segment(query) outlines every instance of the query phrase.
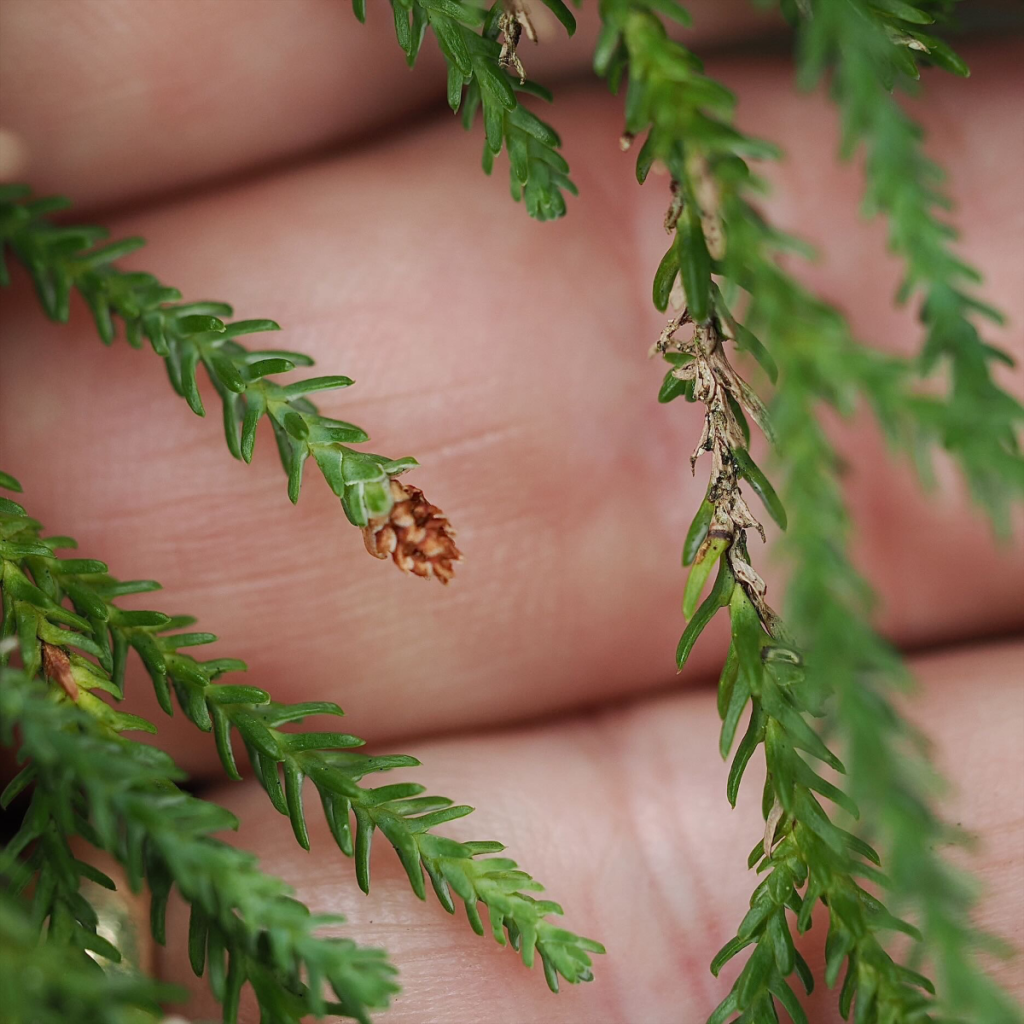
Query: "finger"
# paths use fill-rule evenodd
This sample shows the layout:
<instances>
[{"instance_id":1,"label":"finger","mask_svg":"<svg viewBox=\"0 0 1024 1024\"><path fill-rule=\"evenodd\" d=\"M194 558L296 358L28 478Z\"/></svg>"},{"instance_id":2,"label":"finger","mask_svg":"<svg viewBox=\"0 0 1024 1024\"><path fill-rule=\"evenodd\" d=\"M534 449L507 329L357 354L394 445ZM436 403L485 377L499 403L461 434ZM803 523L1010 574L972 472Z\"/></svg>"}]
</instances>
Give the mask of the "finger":
<instances>
[{"instance_id":1,"label":"finger","mask_svg":"<svg viewBox=\"0 0 1024 1024\"><path fill-rule=\"evenodd\" d=\"M32 177L37 190L66 192L82 205L115 204L264 165L379 130L398 116L444 103L444 68L434 41L428 37L415 73L410 73L395 38L392 14L386 4L368 4L367 25L359 26L346 0L291 0L287 3L254 3L250 0L85 0L61 4L57 19L52 5L26 0L8 0L0 8L0 123L23 134L33 154ZM543 44L524 53L532 77L588 68L598 25L594 9L581 12L581 31L570 41L544 7L536 14ZM691 5L697 26L691 37L695 45L748 36L770 22L766 16L752 16L740 0L699 0Z\"/></svg>"},{"instance_id":2,"label":"finger","mask_svg":"<svg viewBox=\"0 0 1024 1024\"><path fill-rule=\"evenodd\" d=\"M450 920L435 902L418 903L392 850L379 840L373 850L371 893L365 898L355 888L351 864L336 850L325 825L310 818L313 851L304 853L255 783L220 789L209 796L233 809L243 823L235 841L259 854L264 870L286 877L313 910L346 915L345 933L364 943L386 946L399 969L403 993L387 1016L395 1024L461 1024L470 1019L489 1024L630 1024L704 1020L725 994L744 958L739 956L716 981L707 970L711 955L735 934L757 880L744 864L761 831L760 784L752 763L735 811L724 800L727 769L714 754L719 723L710 693L653 698L569 723L432 743L414 751L424 764L414 774L433 791L475 804L476 813L445 828L456 839L498 838L566 909L565 927L604 942L609 954L596 958L594 983L550 996L537 972L526 974L514 953L472 933L464 919ZM1014 941L1022 938L1024 866L1018 854L1024 835L1024 752L1018 740L1024 724L1024 698L1017 683L1024 664L1024 645L979 648L927 658L915 664L925 688L914 706L936 740L938 759L958 787L942 810L982 837L983 845L971 863L986 885L978 921ZM192 987L194 1015L214 1014L204 983L191 976L186 955L187 916L179 903L168 914L169 941L160 961L164 978ZM821 1024L839 1024L835 992L821 991L808 1006L809 1018ZM803 951L820 976L824 929L818 925L803 937ZM1014 965L1001 965L995 975L1014 992L1024 988ZM251 1002L241 1020L256 1020Z\"/></svg>"},{"instance_id":3,"label":"finger","mask_svg":"<svg viewBox=\"0 0 1024 1024\"><path fill-rule=\"evenodd\" d=\"M442 126L378 150L140 217L122 227L153 239L144 261L193 296L230 295L240 317L272 315L287 326L282 344L312 352L326 372L350 372L360 386L323 404L326 411L372 427L374 451L422 458L414 479L455 521L467 559L452 588L423 586L368 558L332 496L311 470L298 509L289 508L270 439L261 435L253 467L229 461L217 422L196 420L170 391L152 353L99 349L82 309L70 328L42 327L31 295L11 304L3 361L0 428L8 470L22 477L31 509L53 529L75 529L86 555L107 557L119 577L158 577L167 589L156 607L193 612L251 665L250 680L283 699L338 698L372 739L524 718L675 682L672 652L681 629L679 545L705 486L684 469L700 425L697 409L657 406L658 370L642 357L661 324L649 308L649 277L665 243L650 234L664 196L632 186L628 160L617 160L618 106L585 94L562 104L584 195L564 222L533 224L475 166L476 143ZM922 497L903 464L882 455L875 433L862 423L845 444L859 553L886 602L881 623L899 641L929 643L1019 627L1023 552L996 545L954 484ZM768 95L757 110L764 134L781 137L822 171L816 187L831 197L850 266L877 262L880 238L840 211L856 205L857 184L830 163L833 149L809 101L792 97L787 67L727 64L721 69L744 97ZM1020 207L1017 185L975 151L935 137L959 178L976 182L963 201L969 245L984 249L986 265L1021 264L1018 248L973 207L975 193L1000 213ZM889 287L871 281L875 305L865 317L858 276L841 281L862 330L881 341L917 332L908 315L888 308ZM992 71L951 123L982 122L978 130L1000 137L1004 80ZM706 678L721 666L723 624L698 646L683 681ZM780 176L780 204L806 184ZM1018 312L1019 292L989 296ZM771 559L758 554L776 596Z\"/></svg>"},{"instance_id":4,"label":"finger","mask_svg":"<svg viewBox=\"0 0 1024 1024\"><path fill-rule=\"evenodd\" d=\"M21 178L29 164L27 147L20 137L7 129L0 128L0 182L6 183Z\"/></svg>"}]
</instances>

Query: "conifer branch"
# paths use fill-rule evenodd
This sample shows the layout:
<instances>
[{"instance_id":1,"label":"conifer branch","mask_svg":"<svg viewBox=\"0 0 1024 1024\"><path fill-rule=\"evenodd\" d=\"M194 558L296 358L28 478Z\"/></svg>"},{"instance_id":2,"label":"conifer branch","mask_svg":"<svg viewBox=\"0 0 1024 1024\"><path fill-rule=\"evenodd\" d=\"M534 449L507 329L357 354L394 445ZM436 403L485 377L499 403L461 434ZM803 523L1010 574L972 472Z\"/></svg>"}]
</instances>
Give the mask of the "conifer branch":
<instances>
[{"instance_id":1,"label":"conifer branch","mask_svg":"<svg viewBox=\"0 0 1024 1024\"><path fill-rule=\"evenodd\" d=\"M753 481L769 509L783 522L788 521L772 488L748 456L742 409L761 420L764 412L727 360L718 322L713 316L706 325L698 324L691 342L675 342L673 331L663 344L672 346L679 357L672 377L690 384L693 400L706 405L705 427L692 461L706 450L713 458L708 496L688 536L684 560L691 564L683 605L689 623L678 645L677 664L682 670L699 635L721 607L729 609L733 637L719 687L718 707L723 723L719 747L724 758L731 752L742 715L750 708L748 726L734 753L726 791L734 806L745 769L760 744L766 749L767 777L761 806L766 822L763 839L751 854L750 865L768 873L752 895L751 906L737 933L712 961L713 974L749 944L757 944L728 995L711 1016L709 1024L737 1020L776 1021L776 1003L798 1024L808 1020L787 979L796 971L809 994L814 984L811 973L795 949L787 909L795 915L799 933L810 929L812 911L819 900L829 908L826 980L831 988L845 963L848 967L839 1005L844 1018L856 998L858 1022L925 1019L934 991L930 981L890 959L877 935L894 928L920 938L915 928L897 919L857 881L858 876L884 888L889 882L876 868L880 858L867 844L834 825L815 794L820 794L856 818L857 808L847 795L812 768L805 753L839 772L846 770L806 720L822 712L804 678L803 657L782 621L765 601L766 587L751 565L746 544L746 529L763 530L742 497L739 480ZM707 598L697 607L705 583L715 568L718 576Z\"/></svg>"},{"instance_id":2,"label":"conifer branch","mask_svg":"<svg viewBox=\"0 0 1024 1024\"><path fill-rule=\"evenodd\" d=\"M923 759L917 734L893 704L893 697L912 683L898 655L870 623L874 597L868 584L855 570L847 555L850 526L838 473L839 456L820 429L812 398L797 393L777 399L782 444L797 438L807 439L800 464L786 467L783 494L790 511L792 525L781 547L796 568L787 590L787 624L806 646L805 681L810 691L832 697L827 720L847 754L849 789L884 852L884 865L894 896L914 911L924 940L923 946L941 981L941 1011L963 1021L1019 1024L1021 1013L974 959L978 949L992 948L993 942L970 924L977 888L972 880L952 869L938 851L964 838L932 809L939 790L933 768Z\"/></svg>"},{"instance_id":3,"label":"conifer branch","mask_svg":"<svg viewBox=\"0 0 1024 1024\"><path fill-rule=\"evenodd\" d=\"M114 1024L157 1024L165 1018L159 1004L180 1002L183 994L173 986L161 985L145 977L122 971L105 973L95 961L73 946L39 941L39 928L32 920L28 904L6 891L0 891L0 990L4 995L5 1020L10 1024Z\"/></svg>"},{"instance_id":4,"label":"conifer branch","mask_svg":"<svg viewBox=\"0 0 1024 1024\"><path fill-rule=\"evenodd\" d=\"M933 813L919 783L927 767L909 758L913 734L891 704L883 681L905 683L905 669L867 621L868 588L844 558L845 512L835 473L836 455L823 436L810 403L798 431L791 388L783 388L776 405L780 449L801 440L801 463L789 471L788 515L746 452L741 406L752 407L723 353L720 326L715 318L667 354L674 366L670 374L688 396L707 405L706 427L698 449L712 452L712 473L707 496L688 533L683 560L691 566L683 605L688 622L676 658L681 669L701 632L721 607L729 607L733 639L719 686L722 756L729 754L746 707L750 707L749 723L733 758L726 792L734 805L744 770L759 745L764 746L768 772L762 804L766 835L751 854L750 865L769 873L753 895L749 914L712 964L714 973L747 945L757 944L733 988L711 1017L711 1022L776 1020L773 996L797 1024L806 1019L785 979L795 969L810 992L811 979L794 948L785 909L794 913L799 933L810 928L812 908L820 899L829 909L826 981L832 987L847 964L839 1005L845 1019L855 1004L857 1022L946 1019L931 1014L951 1009L971 1022L1016 1022L1020 1013L974 961L975 950L992 942L971 927L972 888L934 852L959 837ZM788 603L797 614L784 623L765 602L765 586L749 563L744 530L760 528L740 494L739 481L749 482L799 551ZM872 808L872 825L887 841L887 874L881 874L878 854L861 840L834 825L814 794L821 794L856 819L857 806L848 795L809 767L804 752L840 772L845 770L806 720L823 714L825 699L834 693L838 704L832 717L851 754L850 788ZM887 930L900 930L922 942L946 982L940 1011L929 980L889 958L878 934ZM863 889L857 878L864 878L918 910L923 932L889 914L883 903ZM704 584L717 566L719 576L708 597L697 607ZM791 637L809 641L806 656Z\"/></svg>"},{"instance_id":5,"label":"conifer branch","mask_svg":"<svg viewBox=\"0 0 1024 1024\"><path fill-rule=\"evenodd\" d=\"M830 71L830 94L840 109L843 123L842 154L849 158L861 147L866 152L866 211L887 217L890 248L905 261L906 275L897 297L902 304L920 296L920 318L926 330L918 367L923 375L948 365L949 383L945 396L917 396L918 419L933 441L955 454L976 499L990 511L1005 532L1011 497L1024 493L1024 463L1021 459L1020 436L1024 407L994 382L991 368L998 363L1014 365L1007 353L982 341L972 318L982 317L1001 325L1004 316L971 293L982 277L951 250L958 233L939 214L952 206L940 189L943 172L922 150L923 131L900 106L894 90L911 91L921 72L919 66L932 64L965 78L970 74L966 63L940 38L923 30L942 16L936 4L887 0L816 0L809 5L808 17L799 19L799 79L808 88Z\"/></svg>"},{"instance_id":6,"label":"conifer branch","mask_svg":"<svg viewBox=\"0 0 1024 1024\"><path fill-rule=\"evenodd\" d=\"M350 447L370 439L361 427L321 415L308 396L349 386L354 382L345 376L322 376L279 385L273 377L314 363L309 356L288 350L249 350L237 339L280 329L273 320L259 319L225 322L233 314L230 305L216 301L182 303L179 290L166 286L151 274L119 270L116 261L145 245L143 238L129 238L100 245L108 233L99 227L53 225L49 215L70 205L64 197L33 199L27 186L0 184L0 287L10 283L4 259L6 250L29 272L43 310L50 319L63 323L69 321L71 292L76 289L88 304L103 344L111 345L116 335L115 316L123 322L126 340L134 348L142 348L144 337L164 362L173 388L197 415L206 415L195 375L202 364L221 401L226 442L232 456L249 464L253 456L258 424L265 416L273 429L281 462L288 478L288 496L293 503L298 501L305 463L312 457L352 524L364 528L375 521L387 521L395 505L390 481L419 464L412 458L391 459ZM426 558L430 571L418 573L447 581L452 573L434 573L434 559Z\"/></svg>"},{"instance_id":7,"label":"conifer branch","mask_svg":"<svg viewBox=\"0 0 1024 1024\"><path fill-rule=\"evenodd\" d=\"M727 794L734 803L743 769L762 743L769 767L764 799L765 837L750 860L771 873L758 888L736 938L714 959L713 971L751 942L757 947L711 1021L777 1021L777 1003L797 1022L806 1019L786 979L795 970L811 982L794 949L785 908L805 931L818 899L830 908L827 983L834 984L845 961L848 970L839 1002L845 1017L855 1002L857 1023L934 1018L931 982L890 960L876 934L892 926L923 938L944 979L943 1004L975 1021L1017 1021L1019 1013L972 959L980 937L968 923L972 896L934 851L952 832L934 815L906 751L910 731L889 701L888 688L905 683L905 670L868 622L870 591L845 554L846 514L834 453L814 413L821 401L849 413L858 394L866 398L890 437L916 452L939 440L956 455L975 490L1000 515L1009 489L1020 485L1022 463L1014 434L1021 407L993 383L986 367L994 351L980 344L966 316L975 301L956 291L956 307L937 328L934 308L926 301L924 318L944 352L952 345L966 380L945 399L917 394L913 364L863 348L852 338L841 315L806 292L777 264L778 253L803 247L769 226L746 198L760 187L744 158L776 156L774 147L739 133L732 125L733 95L704 75L698 59L666 36L663 16L685 24L688 16L671 0L605 0L594 68L616 89L627 81L624 147L646 131L636 164L640 183L657 160L668 169L674 190L665 226L674 239L654 278L653 303L663 311L677 292L686 309L670 320L655 347L671 364L658 398L665 403L681 395L707 406L704 432L690 463L704 450L713 453L710 486L685 540L684 563L691 564L683 605L689 622L676 655L681 669L700 633L721 607L729 607L734 637L720 686L723 756L727 755L747 704L751 715L731 768ZM857 808L848 795L815 773L799 750L842 768L807 722L835 692L834 725L850 751L850 789L885 842L894 893L918 911L924 934L897 920L855 880L859 876L886 887L874 850L833 824L813 793L824 795L851 814ZM788 536L782 546L795 563L786 624L766 605L764 586L746 554L746 529L762 530L742 496L739 483L749 484ZM749 455L749 415L784 456L783 503ZM771 382L781 379L771 414L725 357L726 339L753 356ZM911 275L932 274L928 297L950 295L950 276L968 273L948 255L942 265L933 251ZM956 434L982 391L992 400L980 447ZM698 607L702 589L717 566L717 582ZM678 329L693 323L693 339L676 340ZM774 358L756 334L772 341ZM920 219L931 207L910 209ZM959 336L941 343L946 329Z\"/></svg>"},{"instance_id":8,"label":"conifer branch","mask_svg":"<svg viewBox=\"0 0 1024 1024\"><path fill-rule=\"evenodd\" d=\"M496 1L489 10L458 0L392 0L396 36L410 67L414 65L429 26L448 66L447 100L454 114L462 110L462 124L469 131L480 110L485 130L483 169L490 176L494 161L504 146L510 159L510 191L515 201L523 201L529 215L541 221L560 218L566 212L564 193L579 194L569 176L569 165L557 151L562 142L553 128L520 103L516 93L525 92L551 102L552 96L546 88L527 80L515 48L523 25L529 37L534 38L531 22L521 3ZM571 35L575 32L575 18L563 0L542 0ZM366 18L366 0L352 0L355 15L361 23ZM516 67L519 77L507 74L507 67ZM505 44L496 42L501 34Z\"/></svg>"},{"instance_id":9,"label":"conifer branch","mask_svg":"<svg viewBox=\"0 0 1024 1024\"><path fill-rule=\"evenodd\" d=\"M768 224L753 203L762 186L745 161L779 156L776 147L734 128L734 99L664 27L690 18L676 0L603 0L594 67L615 92L626 85L624 150L640 137L637 178L662 165L673 187L665 228L673 239L654 277L653 303L676 310L654 348L670 363L658 398L704 404L704 429L690 463L710 452L710 483L684 542L686 628L676 651L679 669L718 610L729 608L732 638L719 686L722 757L734 750L726 791L734 805L746 766L762 746L768 771L761 805L766 828L748 863L764 876L735 935L712 961L712 972L750 945L754 949L708 1024L778 1024L780 1007L797 1024L808 1020L791 985L795 973L810 993L814 978L793 944L820 901L828 910L825 982L834 987L846 967L838 1005L859 1024L960 1019L971 1024L1015 1024L1021 1013L976 964L974 952L989 940L971 926L972 889L935 851L958 836L933 809L926 764L890 695L908 684L907 670L871 624L871 591L848 557L849 524L835 450L818 421L822 403L847 414L865 400L889 438L923 464L938 445L951 453L998 526L1024 483L1019 433L1024 409L993 380L993 366L1010 358L981 339L975 318L1001 319L970 291L979 276L953 254L936 165L923 155L920 130L894 99L929 63L966 75L961 58L924 27L949 5L911 0L779 0L798 33L800 79L811 87L827 72L843 119L843 152L867 154L868 207L888 217L891 245L907 265L900 301L918 300L926 338L916 361L889 356L858 344L840 313L803 289L781 266L778 256L807 247ZM17 889L36 879L31 913L0 898L0 943L23 959L45 920L50 923L39 966L47 977L64 968L92 1004L85 949L115 959L119 952L99 936L78 882L106 878L73 857L66 841L75 832L116 855L135 887L147 880L154 896L153 934L162 941L163 907L174 884L192 906L189 954L232 1020L247 978L269 1022L330 1010L362 1019L395 989L384 953L313 934L321 923L243 854L211 838L232 816L179 791L171 759L120 734L154 727L97 696L122 697L128 651L138 652L166 714L174 705L213 739L227 775L237 780L236 736L269 799L309 849L302 787L312 781L333 837L368 892L371 837L379 830L396 850L417 896L426 898L425 872L446 911L462 900L472 927L483 935L482 902L495 940L513 945L528 966L539 952L548 984L590 980L595 944L549 922L562 908L532 895L542 888L493 842L456 842L431 830L472 811L411 783L365 787L367 774L419 764L405 755L366 756L349 733L288 729L310 715L343 713L331 701L278 705L262 689L221 681L245 664L229 657L201 661L183 652L217 638L190 630L191 617L120 609L119 596L160 589L154 581L118 581L100 561L56 556L74 541L45 537L19 504L0 496L2 638L17 638L24 671L0 669L4 744L19 728L27 764L0 799L3 805L31 786L31 809L0 865ZM0 186L0 283L7 284L3 249L28 269L47 316L66 321L73 289L84 297L107 345L119 316L134 348L147 338L190 408L203 415L195 373L202 362L222 402L229 450L249 462L259 418L269 417L295 502L311 455L372 552L408 572L447 580L459 555L443 513L394 477L416 464L352 450L368 438L358 426L320 416L307 395L352 384L343 376L279 385L272 376L312 362L298 353L247 350L235 339L278 327L268 320L225 323L232 310L222 302L189 303L150 275L120 271L113 263L142 244L139 238L102 245L103 229L56 227L48 216L67 203ZM572 184L554 130L520 104L517 92L551 95L526 79L517 43L534 35L528 11L516 0L499 1L487 12L459 0L392 0L396 34L411 67L430 27L448 65L448 101L468 129L482 110L485 172L505 147L513 196L540 220L562 216ZM747 546L747 531L765 532L747 500L747 487L786 534L780 545L794 567L783 618L771 608ZM120 1022L168 995L140 978L103 991L96 1019ZM937 997L929 979L890 958L883 935L895 929L912 937L942 983ZM781 385L767 404L730 363L729 341ZM750 420L780 452L778 493L751 457ZM812 765L847 772L811 722L826 715L850 770L839 787ZM884 855L837 824L836 812L856 818L860 807ZM33 1021L61 1011L67 988L54 981L52 1006L25 995ZM888 892L911 910L919 928L890 914L876 892ZM576 23L562 0L543 0L571 34ZM946 391L920 384L936 367L949 371ZM357 19L365 20L365 0L352 0Z\"/></svg>"},{"instance_id":10,"label":"conifer branch","mask_svg":"<svg viewBox=\"0 0 1024 1024\"><path fill-rule=\"evenodd\" d=\"M305 1015L331 1013L368 1021L368 1009L385 1007L397 986L383 950L361 948L349 939L316 937L319 928L342 921L337 915L311 915L285 883L258 870L255 856L211 838L213 833L238 827L233 814L185 793L174 784L184 777L163 751L121 737L122 729L154 728L133 716L95 715L95 706L76 706L65 693L55 697L41 681L5 668L0 689L4 744L12 747L16 728L27 765L4 794L4 804L27 783L33 786L31 802L21 828L4 852L3 873L17 866L34 881L32 920L37 931L47 921L47 945L90 950L117 962L121 953L97 932L97 915L79 891L81 877L96 878L109 889L115 883L73 856L67 841L76 833L123 864L134 892L146 881L152 896L150 922L155 941L165 943L165 908L173 887L192 906L188 953L196 975L207 974L211 990L222 1005L225 1024L236 1021L241 989L247 980L256 992L265 1021L283 1024ZM13 860L34 845L28 865ZM333 990L334 999L324 999L325 983Z\"/></svg>"},{"instance_id":11,"label":"conifer branch","mask_svg":"<svg viewBox=\"0 0 1024 1024\"><path fill-rule=\"evenodd\" d=\"M17 636L25 672L31 677L45 667L47 649L55 647L66 661L67 680L56 679L64 693L75 692L77 706L111 729L153 728L140 719L120 712L92 692L104 692L118 700L123 696L128 651L134 648L148 672L162 710L173 714L172 691L187 719L212 736L228 777L241 779L232 743L232 729L241 738L253 770L276 810L289 817L299 845L310 848L302 790L307 776L316 789L333 838L346 856L354 857L358 885L369 892L369 855L374 832L379 830L396 850L416 895L425 900L424 871L444 909L455 913L453 893L463 902L469 922L478 935L485 933L477 903L485 905L491 932L500 945L509 941L528 967L539 954L548 985L557 992L560 976L570 982L591 980L591 954L605 952L601 945L554 925L546 918L564 913L557 903L530 896L544 888L509 858L483 855L500 853L505 847L494 841L458 842L432 833L434 828L473 811L444 797L422 795L425 787L412 782L366 788L358 784L368 774L420 764L406 755L365 755L354 750L365 742L349 734L334 731L292 732L281 728L311 715L342 715L334 702L274 703L264 689L220 681L228 673L246 669L243 662L228 657L200 661L183 651L216 641L214 634L187 631L195 619L152 611L125 611L114 602L123 595L159 590L156 581L120 581L109 575L105 563L89 559L61 559L54 552L75 545L70 537L42 538L39 524L12 500L0 497L0 547L4 637ZM3 474L0 483L18 490L16 480Z\"/></svg>"}]
</instances>

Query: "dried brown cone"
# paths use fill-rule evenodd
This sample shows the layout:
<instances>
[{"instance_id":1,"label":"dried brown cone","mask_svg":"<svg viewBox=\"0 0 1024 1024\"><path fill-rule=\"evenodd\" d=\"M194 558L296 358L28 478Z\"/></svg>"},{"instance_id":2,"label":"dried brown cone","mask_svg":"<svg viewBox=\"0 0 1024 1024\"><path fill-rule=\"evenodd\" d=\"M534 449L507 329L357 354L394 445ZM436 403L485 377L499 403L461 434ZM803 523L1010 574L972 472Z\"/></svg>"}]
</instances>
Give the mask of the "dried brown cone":
<instances>
[{"instance_id":1,"label":"dried brown cone","mask_svg":"<svg viewBox=\"0 0 1024 1024\"><path fill-rule=\"evenodd\" d=\"M364 542L369 553L380 559L391 558L402 571L425 578L435 578L445 585L454 577L454 566L462 557L454 542L455 533L443 512L427 500L419 489L392 479L390 483L394 504L388 516L371 520L363 530Z\"/></svg>"},{"instance_id":2,"label":"dried brown cone","mask_svg":"<svg viewBox=\"0 0 1024 1024\"><path fill-rule=\"evenodd\" d=\"M43 672L45 677L58 683L72 701L77 701L79 696L79 688L73 676L69 656L61 647L43 641L41 645L42 663Z\"/></svg>"}]
</instances>

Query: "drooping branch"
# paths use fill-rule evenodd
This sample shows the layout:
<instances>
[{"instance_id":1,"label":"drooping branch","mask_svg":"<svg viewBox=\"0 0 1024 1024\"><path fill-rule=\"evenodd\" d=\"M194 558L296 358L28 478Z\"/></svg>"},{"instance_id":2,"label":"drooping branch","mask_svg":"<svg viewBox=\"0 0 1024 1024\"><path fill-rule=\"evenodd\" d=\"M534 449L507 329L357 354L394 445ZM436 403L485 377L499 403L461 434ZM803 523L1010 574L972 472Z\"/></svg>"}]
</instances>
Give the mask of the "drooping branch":
<instances>
[{"instance_id":1,"label":"drooping branch","mask_svg":"<svg viewBox=\"0 0 1024 1024\"><path fill-rule=\"evenodd\" d=\"M221 402L224 433L231 455L247 463L253 459L258 424L265 418L273 429L281 462L288 478L288 498L297 503L306 463L311 458L340 502L349 521L360 528L388 518L393 511L395 478L419 465L414 458L392 459L350 447L369 440L369 435L356 425L321 415L309 396L348 387L354 382L346 376L321 376L282 385L273 379L279 375L314 363L310 357L293 351L247 349L238 339L279 330L278 324L265 318L226 322L233 310L226 303L211 301L183 303L181 293L146 273L122 271L115 262L146 244L138 237L98 245L107 235L103 228L55 225L49 215L70 205L63 197L33 199L27 186L0 186L0 285L10 284L3 258L6 251L29 272L46 315L58 322L69 321L71 291L77 291L88 304L103 343L112 344L120 319L127 342L138 349L147 338L155 354L163 359L173 388L197 415L206 415L196 376L202 365ZM445 556L445 570L417 575L449 581L458 552Z\"/></svg>"}]
</instances>

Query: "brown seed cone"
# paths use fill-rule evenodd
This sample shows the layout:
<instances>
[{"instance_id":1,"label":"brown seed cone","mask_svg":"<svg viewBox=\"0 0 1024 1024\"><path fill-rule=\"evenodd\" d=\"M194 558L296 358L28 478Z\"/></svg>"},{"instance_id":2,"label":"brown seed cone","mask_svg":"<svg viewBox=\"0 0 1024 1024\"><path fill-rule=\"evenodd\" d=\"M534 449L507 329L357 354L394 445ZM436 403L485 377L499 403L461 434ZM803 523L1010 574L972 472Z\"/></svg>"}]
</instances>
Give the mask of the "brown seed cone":
<instances>
[{"instance_id":1,"label":"brown seed cone","mask_svg":"<svg viewBox=\"0 0 1024 1024\"><path fill-rule=\"evenodd\" d=\"M392 479L389 485L395 502L389 516L371 520L363 530L364 542L369 553L380 559L391 557L400 570L425 578L436 578L445 585L454 577L454 563L461 561L461 555L454 542L455 533L442 511L427 501L420 490Z\"/></svg>"},{"instance_id":2,"label":"brown seed cone","mask_svg":"<svg viewBox=\"0 0 1024 1024\"><path fill-rule=\"evenodd\" d=\"M43 672L45 677L57 682L72 700L77 701L79 696L79 688L72 674L70 660L66 652L61 648L43 641L41 647Z\"/></svg>"}]
</instances>

